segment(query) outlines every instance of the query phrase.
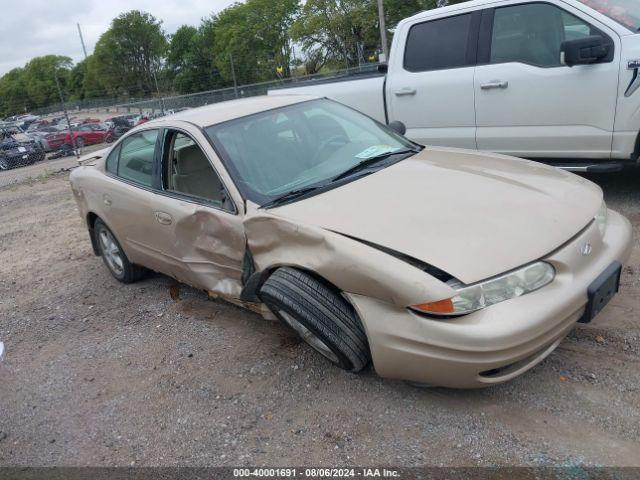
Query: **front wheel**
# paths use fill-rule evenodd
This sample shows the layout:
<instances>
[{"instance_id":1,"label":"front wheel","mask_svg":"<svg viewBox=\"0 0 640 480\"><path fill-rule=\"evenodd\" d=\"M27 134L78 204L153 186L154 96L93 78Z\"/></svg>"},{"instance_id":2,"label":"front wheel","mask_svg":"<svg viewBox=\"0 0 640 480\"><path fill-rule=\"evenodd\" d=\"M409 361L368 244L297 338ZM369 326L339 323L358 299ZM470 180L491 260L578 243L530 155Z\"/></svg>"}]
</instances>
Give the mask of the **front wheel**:
<instances>
[{"instance_id":1,"label":"front wheel","mask_svg":"<svg viewBox=\"0 0 640 480\"><path fill-rule=\"evenodd\" d=\"M4 170L8 170L9 168L8 162L4 159L0 159L0 171Z\"/></svg>"},{"instance_id":2,"label":"front wheel","mask_svg":"<svg viewBox=\"0 0 640 480\"><path fill-rule=\"evenodd\" d=\"M144 269L129 262L129 261L116 238L105 224L99 219L97 219L94 226L94 234L96 237L99 250L105 264L114 278L123 283L127 284L132 283L143 277Z\"/></svg>"},{"instance_id":3,"label":"front wheel","mask_svg":"<svg viewBox=\"0 0 640 480\"><path fill-rule=\"evenodd\" d=\"M293 329L306 343L332 363L340 368L353 372L360 372L369 362L371 357L365 331L352 306L331 286L307 273L293 268L283 267L272 274L261 288L260 298L281 321Z\"/></svg>"}]
</instances>

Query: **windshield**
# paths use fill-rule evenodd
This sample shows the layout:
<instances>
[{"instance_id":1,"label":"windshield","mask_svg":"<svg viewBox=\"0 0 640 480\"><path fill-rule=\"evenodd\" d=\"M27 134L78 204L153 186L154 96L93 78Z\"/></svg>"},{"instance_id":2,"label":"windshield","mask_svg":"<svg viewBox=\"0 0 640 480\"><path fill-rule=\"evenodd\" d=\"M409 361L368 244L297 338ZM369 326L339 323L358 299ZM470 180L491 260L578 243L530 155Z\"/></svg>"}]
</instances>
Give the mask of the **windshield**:
<instances>
[{"instance_id":1,"label":"windshield","mask_svg":"<svg viewBox=\"0 0 640 480\"><path fill-rule=\"evenodd\" d=\"M329 100L314 100L241 118L207 128L206 132L220 151L238 187L246 198L261 205L292 191L329 182L335 177L366 160L392 153L415 149L416 145L370 118L349 108Z\"/></svg>"},{"instance_id":2,"label":"windshield","mask_svg":"<svg viewBox=\"0 0 640 480\"><path fill-rule=\"evenodd\" d=\"M635 32L640 31L640 2L637 0L579 0L584 4L589 6L595 10L611 18L619 23Z\"/></svg>"}]
</instances>

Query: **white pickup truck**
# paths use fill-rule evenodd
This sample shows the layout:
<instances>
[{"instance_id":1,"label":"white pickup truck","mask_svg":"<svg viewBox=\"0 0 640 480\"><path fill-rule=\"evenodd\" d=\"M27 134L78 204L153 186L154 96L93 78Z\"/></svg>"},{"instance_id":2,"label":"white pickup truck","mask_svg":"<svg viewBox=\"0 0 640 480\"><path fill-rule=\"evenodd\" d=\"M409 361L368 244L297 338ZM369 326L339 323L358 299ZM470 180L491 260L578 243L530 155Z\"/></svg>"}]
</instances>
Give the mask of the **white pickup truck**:
<instances>
[{"instance_id":1,"label":"white pickup truck","mask_svg":"<svg viewBox=\"0 0 640 480\"><path fill-rule=\"evenodd\" d=\"M384 123L401 122L406 126L406 136L420 143L490 151L550 162L573 171L617 171L627 164L638 164L640 147L640 0L476 0L424 12L402 21L396 29L386 73L304 83L291 87L274 90L269 94L310 94L331 98L357 109Z\"/></svg>"}]
</instances>

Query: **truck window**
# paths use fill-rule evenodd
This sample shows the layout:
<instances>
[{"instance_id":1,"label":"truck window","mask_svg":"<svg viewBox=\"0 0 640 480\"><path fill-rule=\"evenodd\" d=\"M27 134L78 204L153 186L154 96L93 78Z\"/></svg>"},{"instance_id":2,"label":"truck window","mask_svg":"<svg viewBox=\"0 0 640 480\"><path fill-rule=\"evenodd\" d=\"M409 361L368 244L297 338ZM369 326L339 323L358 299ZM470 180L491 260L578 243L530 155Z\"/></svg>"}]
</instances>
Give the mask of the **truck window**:
<instances>
[{"instance_id":1,"label":"truck window","mask_svg":"<svg viewBox=\"0 0 640 480\"><path fill-rule=\"evenodd\" d=\"M499 8L495 9L491 46L490 63L519 62L544 67L561 66L561 43L567 40L573 40L593 35L601 35L601 32L582 20L567 12L553 5L541 3L531 3Z\"/></svg>"},{"instance_id":2,"label":"truck window","mask_svg":"<svg viewBox=\"0 0 640 480\"><path fill-rule=\"evenodd\" d=\"M409 71L416 72L421 72L433 70L455 68L473 65L468 61L467 54L471 24L472 14L465 14L456 16L434 20L414 25L410 30L405 51L404 68Z\"/></svg>"}]
</instances>

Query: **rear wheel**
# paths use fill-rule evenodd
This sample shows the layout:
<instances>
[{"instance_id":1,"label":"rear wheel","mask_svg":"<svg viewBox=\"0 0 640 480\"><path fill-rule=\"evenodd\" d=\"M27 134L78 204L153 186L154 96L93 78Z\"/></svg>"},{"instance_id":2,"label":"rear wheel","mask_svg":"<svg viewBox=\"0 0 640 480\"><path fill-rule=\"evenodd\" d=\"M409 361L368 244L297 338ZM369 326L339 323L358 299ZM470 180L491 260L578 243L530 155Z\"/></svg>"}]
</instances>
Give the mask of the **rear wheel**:
<instances>
[{"instance_id":1,"label":"rear wheel","mask_svg":"<svg viewBox=\"0 0 640 480\"><path fill-rule=\"evenodd\" d=\"M8 170L9 168L8 162L4 159L0 159L0 171L3 170Z\"/></svg>"},{"instance_id":2,"label":"rear wheel","mask_svg":"<svg viewBox=\"0 0 640 480\"><path fill-rule=\"evenodd\" d=\"M105 264L113 276L119 281L126 284L132 283L142 278L145 270L141 267L130 263L116 238L105 224L99 219L97 219L94 226L94 234L96 237L99 250Z\"/></svg>"},{"instance_id":3,"label":"rear wheel","mask_svg":"<svg viewBox=\"0 0 640 480\"><path fill-rule=\"evenodd\" d=\"M367 338L364 329L353 308L333 287L305 272L291 268L285 267L279 269L270 276L261 289L260 298L282 322L292 328L306 343L336 366L352 372L359 372L371 361Z\"/></svg>"}]
</instances>

